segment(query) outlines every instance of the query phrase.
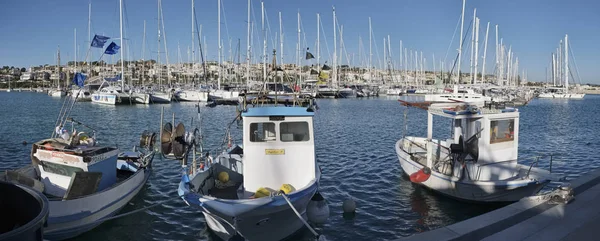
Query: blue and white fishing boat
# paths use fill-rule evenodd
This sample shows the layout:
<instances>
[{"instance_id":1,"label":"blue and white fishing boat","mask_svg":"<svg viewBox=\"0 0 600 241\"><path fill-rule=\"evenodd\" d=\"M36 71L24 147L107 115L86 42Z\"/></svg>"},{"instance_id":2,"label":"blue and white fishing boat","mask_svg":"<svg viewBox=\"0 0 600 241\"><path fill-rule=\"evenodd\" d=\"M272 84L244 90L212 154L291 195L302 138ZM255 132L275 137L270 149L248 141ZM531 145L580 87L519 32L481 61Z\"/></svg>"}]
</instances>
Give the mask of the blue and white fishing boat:
<instances>
[{"instance_id":1,"label":"blue and white fishing boat","mask_svg":"<svg viewBox=\"0 0 600 241\"><path fill-rule=\"evenodd\" d=\"M401 101L403 105L421 108L427 110L427 137L405 136L396 142L395 150L404 173L410 176L411 181L447 196L471 202L513 202L535 194L551 181L559 181L560 177L546 170L536 167L539 159L535 160L529 166L519 163L518 153L519 133L519 110L514 108L499 108L491 104L485 107L478 106L464 102L448 104L439 103L433 104L428 102L414 103ZM444 117L451 120L453 136L448 139L433 139L433 120L434 116Z\"/></svg>"},{"instance_id":2,"label":"blue and white fishing boat","mask_svg":"<svg viewBox=\"0 0 600 241\"><path fill-rule=\"evenodd\" d=\"M179 187L179 193L188 204L199 207L203 213L209 228L217 235L224 240L234 237L242 237L248 240L281 240L295 233L305 225L316 234L306 222L307 216L307 207L312 198L317 192L321 173L316 160L313 122L314 106L298 107L269 106L246 108L245 96L239 116L243 124L243 145L230 145L213 160L208 154L201 159L199 166L194 163L189 167L186 165Z\"/></svg>"}]
</instances>

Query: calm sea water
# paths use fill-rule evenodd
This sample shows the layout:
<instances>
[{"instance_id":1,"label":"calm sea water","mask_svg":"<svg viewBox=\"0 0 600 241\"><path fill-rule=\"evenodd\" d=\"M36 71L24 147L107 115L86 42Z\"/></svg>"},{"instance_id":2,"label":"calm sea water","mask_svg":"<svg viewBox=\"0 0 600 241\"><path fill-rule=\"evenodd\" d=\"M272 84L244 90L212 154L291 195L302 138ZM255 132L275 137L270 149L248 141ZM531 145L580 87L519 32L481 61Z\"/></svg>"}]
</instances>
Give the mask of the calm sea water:
<instances>
[{"instance_id":1,"label":"calm sea water","mask_svg":"<svg viewBox=\"0 0 600 241\"><path fill-rule=\"evenodd\" d=\"M394 98L322 100L318 102L320 108L315 118L317 158L323 170L321 191L330 204L331 216L327 223L316 228L330 240L388 240L442 227L489 211L498 207L467 204L436 195L412 184L402 172L393 145L404 133L404 110ZM521 109L519 158L530 159L538 155L555 154L553 170L574 178L600 166L600 162L596 160L600 149L598 140L600 121L600 96L586 96L584 100L535 100ZM0 125L0 170L15 168L29 163L30 144L22 145L23 141L31 143L51 135L62 101L44 94L24 93L0 93ZM214 240L208 232L201 213L197 208L186 206L182 201L176 200L155 208L107 222L75 240ZM161 107L165 108L167 119L171 119L171 113L176 113L176 121L189 125L192 118L197 122L196 109L192 103L178 103L167 105L106 106L89 103L77 103L71 114L75 119L97 129L101 143L117 145L123 149L131 148L145 129L158 132ZM154 172L143 190L129 204L122 212L135 210L173 197L180 177L178 163L156 158L153 165ZM205 143L210 150L218 148L224 136L226 127L234 118L235 106L219 106L215 108L201 107ZM406 111L407 135L426 135L426 116L423 111L413 109ZM358 207L356 216L352 219L343 218L341 207L343 200L355 199ZM434 136L446 138L450 131L449 120L435 119ZM309 232L303 231L291 240L310 240ZM233 138L240 141L241 129L233 126ZM548 162L539 165L547 167Z\"/></svg>"}]
</instances>

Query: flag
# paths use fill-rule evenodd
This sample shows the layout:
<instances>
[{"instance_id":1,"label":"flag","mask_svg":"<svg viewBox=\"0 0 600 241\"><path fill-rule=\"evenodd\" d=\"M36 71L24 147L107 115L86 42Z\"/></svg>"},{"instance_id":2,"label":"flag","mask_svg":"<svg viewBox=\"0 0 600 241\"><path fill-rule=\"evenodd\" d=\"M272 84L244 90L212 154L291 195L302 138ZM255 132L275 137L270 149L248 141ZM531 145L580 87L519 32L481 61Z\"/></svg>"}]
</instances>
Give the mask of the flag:
<instances>
[{"instance_id":1,"label":"flag","mask_svg":"<svg viewBox=\"0 0 600 241\"><path fill-rule=\"evenodd\" d=\"M99 35L95 35L91 43L91 47L102 48L103 48L105 43L106 43L108 39L111 39L108 37Z\"/></svg>"},{"instance_id":2,"label":"flag","mask_svg":"<svg viewBox=\"0 0 600 241\"><path fill-rule=\"evenodd\" d=\"M324 64L322 68L322 70L331 70L331 69L328 65Z\"/></svg>"},{"instance_id":3,"label":"flag","mask_svg":"<svg viewBox=\"0 0 600 241\"><path fill-rule=\"evenodd\" d=\"M306 60L313 59L315 58L313 54L309 52L309 48L307 48L305 60L306 58Z\"/></svg>"},{"instance_id":4,"label":"flag","mask_svg":"<svg viewBox=\"0 0 600 241\"><path fill-rule=\"evenodd\" d=\"M324 81L328 79L329 77L329 75L325 72L320 72L318 77L319 79L319 81Z\"/></svg>"},{"instance_id":5,"label":"flag","mask_svg":"<svg viewBox=\"0 0 600 241\"><path fill-rule=\"evenodd\" d=\"M311 75L318 75L319 73L319 72L313 69L311 69L310 72Z\"/></svg>"},{"instance_id":6,"label":"flag","mask_svg":"<svg viewBox=\"0 0 600 241\"><path fill-rule=\"evenodd\" d=\"M120 49L120 46L113 42L112 41L106 49L104 53L104 54L111 55L117 54L119 49Z\"/></svg>"},{"instance_id":7,"label":"flag","mask_svg":"<svg viewBox=\"0 0 600 241\"><path fill-rule=\"evenodd\" d=\"M84 82L86 78L87 77L83 74L81 73L77 73L74 75L73 82L74 84L80 87L84 87Z\"/></svg>"}]
</instances>

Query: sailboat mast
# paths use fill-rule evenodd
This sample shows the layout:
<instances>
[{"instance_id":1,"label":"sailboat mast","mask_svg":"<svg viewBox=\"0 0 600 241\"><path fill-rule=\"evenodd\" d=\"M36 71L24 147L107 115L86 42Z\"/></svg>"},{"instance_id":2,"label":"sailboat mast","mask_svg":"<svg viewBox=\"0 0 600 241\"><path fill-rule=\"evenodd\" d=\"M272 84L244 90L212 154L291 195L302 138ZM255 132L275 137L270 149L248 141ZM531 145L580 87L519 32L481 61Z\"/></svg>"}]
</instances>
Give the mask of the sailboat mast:
<instances>
[{"instance_id":1,"label":"sailboat mast","mask_svg":"<svg viewBox=\"0 0 600 241\"><path fill-rule=\"evenodd\" d=\"M469 82L473 83L475 79L474 76L474 53L475 41L475 37L476 13L476 9L474 9L474 14L473 19L471 25L471 31L472 35L471 42L471 47L470 66L470 77L471 81Z\"/></svg>"},{"instance_id":2,"label":"sailboat mast","mask_svg":"<svg viewBox=\"0 0 600 241\"><path fill-rule=\"evenodd\" d=\"M372 73L372 30L371 21L371 17L369 17L369 54L368 68L369 70L369 81L372 81L373 78Z\"/></svg>"},{"instance_id":3,"label":"sailboat mast","mask_svg":"<svg viewBox=\"0 0 600 241\"><path fill-rule=\"evenodd\" d=\"M488 37L490 23L489 22L487 23L485 39L484 49L483 60L482 73L482 77L481 81L482 83L485 82L485 76L486 58L487 53Z\"/></svg>"},{"instance_id":4,"label":"sailboat mast","mask_svg":"<svg viewBox=\"0 0 600 241\"><path fill-rule=\"evenodd\" d=\"M317 72L320 72L320 15L321 14L317 13Z\"/></svg>"},{"instance_id":5,"label":"sailboat mast","mask_svg":"<svg viewBox=\"0 0 600 241\"><path fill-rule=\"evenodd\" d=\"M474 84L476 84L478 80L478 73L479 67L478 69L479 53L479 18L476 18L475 25L475 48L474 67L475 73L474 80Z\"/></svg>"},{"instance_id":6,"label":"sailboat mast","mask_svg":"<svg viewBox=\"0 0 600 241\"><path fill-rule=\"evenodd\" d=\"M142 71L141 76L142 82L142 86L145 86L145 53L146 35L146 20L144 20L144 24L142 46Z\"/></svg>"},{"instance_id":7,"label":"sailboat mast","mask_svg":"<svg viewBox=\"0 0 600 241\"><path fill-rule=\"evenodd\" d=\"M267 38L265 26L265 17L264 2L261 1L261 18L263 37L263 82L266 82L267 78L267 56L266 52L267 44Z\"/></svg>"},{"instance_id":8,"label":"sailboat mast","mask_svg":"<svg viewBox=\"0 0 600 241\"><path fill-rule=\"evenodd\" d=\"M300 19L300 13L298 9L297 18L297 59L298 77L299 80L301 80L301 44L300 40L301 36ZM299 81L295 81L298 83L299 83Z\"/></svg>"},{"instance_id":9,"label":"sailboat mast","mask_svg":"<svg viewBox=\"0 0 600 241\"><path fill-rule=\"evenodd\" d=\"M122 48L120 52L121 62L121 91L124 92L124 84L125 80L124 71L124 56L123 54L124 50L123 41L123 19L122 0L120 0L120 7L119 5L120 11L120 40L121 48Z\"/></svg>"},{"instance_id":10,"label":"sailboat mast","mask_svg":"<svg viewBox=\"0 0 600 241\"><path fill-rule=\"evenodd\" d=\"M88 41L90 44L90 46L92 41L91 36L91 7L92 9L91 0L89 3L88 20ZM87 65L88 65L89 69L88 72L88 74L91 78L91 66L92 66L89 62L92 62L90 61L89 61ZM93 59L92 56L92 52L88 50L87 52L88 52L90 58L88 59ZM87 61L87 58L86 60L83 61Z\"/></svg>"},{"instance_id":11,"label":"sailboat mast","mask_svg":"<svg viewBox=\"0 0 600 241\"><path fill-rule=\"evenodd\" d=\"M222 67L221 66L221 23L221 0L218 0L218 35L217 41L218 39L218 79L217 88L220 89L221 85L221 78L222 80L221 71Z\"/></svg>"},{"instance_id":12,"label":"sailboat mast","mask_svg":"<svg viewBox=\"0 0 600 241\"><path fill-rule=\"evenodd\" d=\"M192 0L191 3L192 6L191 9L192 20L191 25L191 46L192 64L192 68L193 68L195 61L195 46L194 48L195 42L195 30L194 32L195 26L195 18L194 20L195 11L194 6L195 8L194 0Z\"/></svg>"},{"instance_id":13,"label":"sailboat mast","mask_svg":"<svg viewBox=\"0 0 600 241\"><path fill-rule=\"evenodd\" d=\"M459 41L459 45L458 64L458 77L457 82L456 84L460 83L461 69L461 62L462 52L463 38L464 20L464 14L466 2L466 0L463 0L463 3L461 17L461 27Z\"/></svg>"},{"instance_id":14,"label":"sailboat mast","mask_svg":"<svg viewBox=\"0 0 600 241\"><path fill-rule=\"evenodd\" d=\"M280 49L280 64L282 67L284 63L283 48L283 38L284 38L282 20L282 15L280 11L279 13L279 33L280 39L279 37ZM283 82L283 77L282 80Z\"/></svg>"},{"instance_id":15,"label":"sailboat mast","mask_svg":"<svg viewBox=\"0 0 600 241\"><path fill-rule=\"evenodd\" d=\"M565 69L565 93L569 94L568 93L569 89L569 72L568 59L569 61L568 54L568 35L565 35L565 51L564 55Z\"/></svg>"},{"instance_id":16,"label":"sailboat mast","mask_svg":"<svg viewBox=\"0 0 600 241\"><path fill-rule=\"evenodd\" d=\"M251 0L248 0L248 7L247 12L248 10L247 23L247 59L246 78L246 87L248 87L249 86L250 76L251 53L250 36L250 29L251 25L250 21L251 7Z\"/></svg>"},{"instance_id":17,"label":"sailboat mast","mask_svg":"<svg viewBox=\"0 0 600 241\"><path fill-rule=\"evenodd\" d=\"M333 73L332 84L335 86L337 83L337 33L336 22L335 7L333 7L333 18L334 44L333 63Z\"/></svg>"},{"instance_id":18,"label":"sailboat mast","mask_svg":"<svg viewBox=\"0 0 600 241\"><path fill-rule=\"evenodd\" d=\"M74 72L77 72L77 32L75 27L74 32Z\"/></svg>"}]
</instances>

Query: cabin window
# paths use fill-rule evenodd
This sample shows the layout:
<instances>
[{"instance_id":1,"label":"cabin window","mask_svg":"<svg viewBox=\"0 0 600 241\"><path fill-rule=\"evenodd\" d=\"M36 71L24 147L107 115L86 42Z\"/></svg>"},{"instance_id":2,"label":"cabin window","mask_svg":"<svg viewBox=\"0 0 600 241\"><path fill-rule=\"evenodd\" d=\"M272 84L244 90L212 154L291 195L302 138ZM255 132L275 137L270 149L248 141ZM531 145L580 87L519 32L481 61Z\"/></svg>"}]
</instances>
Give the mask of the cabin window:
<instances>
[{"instance_id":1,"label":"cabin window","mask_svg":"<svg viewBox=\"0 0 600 241\"><path fill-rule=\"evenodd\" d=\"M270 122L267 122L263 123L251 123L250 126L250 141L253 142L259 142L274 141L276 140L275 123Z\"/></svg>"},{"instance_id":2,"label":"cabin window","mask_svg":"<svg viewBox=\"0 0 600 241\"><path fill-rule=\"evenodd\" d=\"M490 124L490 142L491 144L496 143L505 142L514 140L514 119L511 119L507 120L499 120L491 121Z\"/></svg>"},{"instance_id":3,"label":"cabin window","mask_svg":"<svg viewBox=\"0 0 600 241\"><path fill-rule=\"evenodd\" d=\"M42 166L44 170L44 171L49 172L55 174L71 177L75 172L83 172L83 169L76 167L68 166L60 164L43 161L41 161Z\"/></svg>"},{"instance_id":4,"label":"cabin window","mask_svg":"<svg viewBox=\"0 0 600 241\"><path fill-rule=\"evenodd\" d=\"M302 142L309 141L310 139L308 122L281 122L280 125L280 140L283 142Z\"/></svg>"}]
</instances>

